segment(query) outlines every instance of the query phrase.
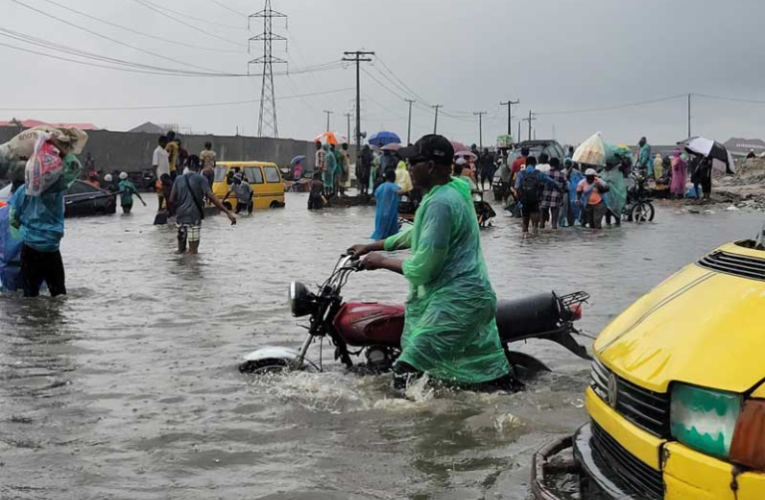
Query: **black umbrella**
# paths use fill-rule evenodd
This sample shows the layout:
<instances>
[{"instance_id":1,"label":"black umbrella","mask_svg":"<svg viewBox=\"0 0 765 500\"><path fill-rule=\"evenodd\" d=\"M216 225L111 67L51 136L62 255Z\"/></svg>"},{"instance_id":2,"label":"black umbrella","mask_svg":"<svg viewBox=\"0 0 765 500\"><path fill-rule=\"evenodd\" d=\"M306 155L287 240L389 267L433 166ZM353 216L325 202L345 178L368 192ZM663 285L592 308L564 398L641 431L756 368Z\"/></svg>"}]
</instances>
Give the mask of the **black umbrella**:
<instances>
[{"instance_id":1,"label":"black umbrella","mask_svg":"<svg viewBox=\"0 0 765 500\"><path fill-rule=\"evenodd\" d=\"M694 137L678 143L683 146L687 152L703 156L712 160L712 168L728 174L735 174L736 168L732 155L722 143L703 137Z\"/></svg>"}]
</instances>

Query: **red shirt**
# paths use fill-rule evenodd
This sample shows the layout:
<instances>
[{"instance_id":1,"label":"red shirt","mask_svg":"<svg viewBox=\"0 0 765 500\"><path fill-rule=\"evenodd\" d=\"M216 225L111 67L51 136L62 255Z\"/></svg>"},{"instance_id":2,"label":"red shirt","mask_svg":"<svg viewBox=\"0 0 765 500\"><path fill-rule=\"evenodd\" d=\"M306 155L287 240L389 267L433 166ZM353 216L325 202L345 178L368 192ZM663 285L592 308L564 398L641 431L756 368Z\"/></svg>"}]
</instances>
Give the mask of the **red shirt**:
<instances>
[{"instance_id":1,"label":"red shirt","mask_svg":"<svg viewBox=\"0 0 765 500\"><path fill-rule=\"evenodd\" d=\"M514 174L518 173L525 167L526 163L526 157L521 156L514 161L511 166L511 169Z\"/></svg>"}]
</instances>

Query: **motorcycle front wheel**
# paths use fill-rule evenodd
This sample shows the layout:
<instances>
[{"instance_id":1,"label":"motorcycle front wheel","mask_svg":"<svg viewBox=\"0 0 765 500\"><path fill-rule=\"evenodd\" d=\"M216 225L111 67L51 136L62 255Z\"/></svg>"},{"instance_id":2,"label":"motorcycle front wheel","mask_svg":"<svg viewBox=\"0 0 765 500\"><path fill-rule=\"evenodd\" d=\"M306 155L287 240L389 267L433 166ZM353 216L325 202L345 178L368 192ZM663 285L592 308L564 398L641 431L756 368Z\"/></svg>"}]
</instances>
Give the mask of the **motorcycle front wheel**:
<instances>
[{"instance_id":1,"label":"motorcycle front wheel","mask_svg":"<svg viewBox=\"0 0 765 500\"><path fill-rule=\"evenodd\" d=\"M282 374L290 369L289 364L284 359L264 359L266 360L251 361L247 361L238 366L240 373L261 376L271 374Z\"/></svg>"},{"instance_id":2,"label":"motorcycle front wheel","mask_svg":"<svg viewBox=\"0 0 765 500\"><path fill-rule=\"evenodd\" d=\"M639 202L634 205L633 206L630 211L629 220L639 223L646 222L653 222L655 215L655 208L651 202L643 201L645 202Z\"/></svg>"}]
</instances>

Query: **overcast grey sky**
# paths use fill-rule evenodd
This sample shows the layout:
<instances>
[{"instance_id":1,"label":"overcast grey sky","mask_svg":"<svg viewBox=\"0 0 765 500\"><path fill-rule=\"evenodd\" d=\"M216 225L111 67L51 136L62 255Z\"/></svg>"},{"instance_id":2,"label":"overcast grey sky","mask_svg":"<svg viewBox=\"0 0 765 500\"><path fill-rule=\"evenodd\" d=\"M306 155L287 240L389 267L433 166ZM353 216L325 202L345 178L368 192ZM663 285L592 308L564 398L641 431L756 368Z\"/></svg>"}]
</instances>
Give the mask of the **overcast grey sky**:
<instances>
[{"instance_id":1,"label":"overcast grey sky","mask_svg":"<svg viewBox=\"0 0 765 500\"><path fill-rule=\"evenodd\" d=\"M275 31L289 38L288 50L276 43L275 55L288 59L293 70L341 60L344 50L375 50L379 57L362 72L363 130L373 132L385 128L406 136L407 96L418 100L413 116L413 137L433 131L432 103L444 105L438 132L465 143L478 142L478 123L472 112L485 110L484 143L492 143L497 134L506 132L506 109L498 105L509 98L522 100L514 114L540 113L534 124L538 138L554 136L563 143L579 142L599 129L607 141L633 143L643 134L653 143L672 143L686 136L687 99L683 96L647 105L592 112L548 113L610 107L692 93L765 102L762 23L765 18L765 2L756 0L273 0L273 8L289 15L288 27L275 20ZM263 28L255 23L249 33L245 15L262 9L263 0L0 0L0 27L82 51L163 68L246 74L248 59L257 57L260 47L253 43L251 56L246 53L246 40ZM245 101L260 98L260 78L221 78L139 74L68 63L0 46L5 76L0 81L0 119L33 118L51 121L92 122L105 129L126 130L146 121L171 123L217 134L256 134L257 103L210 107L128 110L11 110L7 108L86 108L200 104ZM346 68L276 77L280 136L308 140L325 129L325 110L333 111L332 128L345 134L347 114L354 104L355 70ZM693 132L726 141L730 136L765 137L764 104L718 100L700 96L693 98ZM67 54L0 35L0 43L69 58ZM175 42L167 42L114 27L55 5L53 1L115 24ZM19 2L118 41L121 45L21 6ZM164 5L166 17L149 7ZM291 97L319 93L311 97Z\"/></svg>"}]
</instances>

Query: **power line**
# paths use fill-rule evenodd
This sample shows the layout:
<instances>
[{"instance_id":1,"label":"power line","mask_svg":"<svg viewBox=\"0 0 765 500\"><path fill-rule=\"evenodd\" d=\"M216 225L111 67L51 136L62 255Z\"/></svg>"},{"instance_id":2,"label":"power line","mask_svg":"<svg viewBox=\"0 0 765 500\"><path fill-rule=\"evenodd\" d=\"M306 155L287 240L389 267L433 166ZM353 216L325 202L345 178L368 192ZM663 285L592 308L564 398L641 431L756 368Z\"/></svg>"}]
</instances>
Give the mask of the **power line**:
<instances>
[{"instance_id":1,"label":"power line","mask_svg":"<svg viewBox=\"0 0 765 500\"><path fill-rule=\"evenodd\" d=\"M182 104L176 105L148 105L126 106L104 107L93 107L89 108L77 107L37 108L0 108L0 111L11 111L15 112L28 111L32 112L39 111L124 111L141 110L164 109L177 109L190 108L213 107L233 105L253 104L259 102L259 100L245 100L243 101L235 101L212 103ZM281 99L301 99L318 95L345 92L353 90L351 87L317 93L311 93L281 97Z\"/></svg>"},{"instance_id":2,"label":"power line","mask_svg":"<svg viewBox=\"0 0 765 500\"><path fill-rule=\"evenodd\" d=\"M15 50L57 60L88 66L142 74L148 74L165 76L202 77L242 77L246 78L263 76L260 74L242 74L197 72L172 69L132 62L100 55L71 48L19 33L0 27L0 35L9 38L52 50L63 52L74 56L115 65L98 64L65 57L45 52L41 52L18 46L2 43L0 45ZM339 60L319 65L291 70L291 74L300 74L339 69L344 66ZM274 73L282 76L288 73Z\"/></svg>"},{"instance_id":3,"label":"power line","mask_svg":"<svg viewBox=\"0 0 765 500\"><path fill-rule=\"evenodd\" d=\"M653 104L681 98L685 98L688 94L680 94L671 96L650 100L634 102L616 105L594 108L562 111L546 112L534 113L539 116L580 114L605 111L617 110L631 107L635 107Z\"/></svg>"},{"instance_id":4,"label":"power line","mask_svg":"<svg viewBox=\"0 0 765 500\"><path fill-rule=\"evenodd\" d=\"M90 34L117 44L152 56L176 64L182 64L202 70L209 71L209 69L204 67L199 66L188 63L147 50L140 48L94 31L67 20L63 19L39 9L25 4L18 0L11 0L11 2L38 13L44 16L75 28Z\"/></svg>"},{"instance_id":5,"label":"power line","mask_svg":"<svg viewBox=\"0 0 765 500\"><path fill-rule=\"evenodd\" d=\"M740 98L720 96L717 96L705 94L691 93L692 96L705 98L715 100L734 102L744 103L751 104L765 104L765 101L761 100L755 100Z\"/></svg>"},{"instance_id":6,"label":"power line","mask_svg":"<svg viewBox=\"0 0 765 500\"><path fill-rule=\"evenodd\" d=\"M149 0L141 0L140 4L141 3L145 3L153 6L157 8L177 15L183 17L208 25L212 24L221 27L231 29L248 30L243 26L239 26L216 22L208 19L200 18L191 15L186 12L183 12L171 9L164 5L158 5L153 2Z\"/></svg>"},{"instance_id":7,"label":"power line","mask_svg":"<svg viewBox=\"0 0 765 500\"><path fill-rule=\"evenodd\" d=\"M156 7L142 0L133 0L137 3L163 16L198 32L203 33L209 36L226 42L241 47L246 47L246 45L239 43L198 27L172 16L163 10Z\"/></svg>"},{"instance_id":8,"label":"power line","mask_svg":"<svg viewBox=\"0 0 765 500\"><path fill-rule=\"evenodd\" d=\"M40 0L59 7L96 21L125 31L149 38L172 44L194 49L227 53L244 53L244 51L231 50L200 46L178 41L147 33L112 22L89 14L69 6L64 5L52 0Z\"/></svg>"},{"instance_id":9,"label":"power line","mask_svg":"<svg viewBox=\"0 0 765 500\"><path fill-rule=\"evenodd\" d=\"M223 8L237 15L247 18L248 16L247 14L240 12L217 0L210 0L210 1Z\"/></svg>"}]
</instances>

